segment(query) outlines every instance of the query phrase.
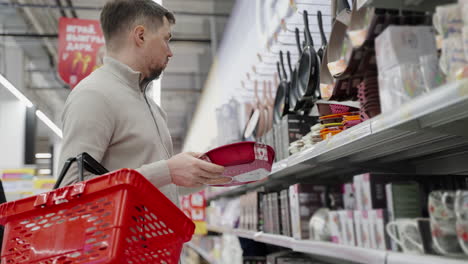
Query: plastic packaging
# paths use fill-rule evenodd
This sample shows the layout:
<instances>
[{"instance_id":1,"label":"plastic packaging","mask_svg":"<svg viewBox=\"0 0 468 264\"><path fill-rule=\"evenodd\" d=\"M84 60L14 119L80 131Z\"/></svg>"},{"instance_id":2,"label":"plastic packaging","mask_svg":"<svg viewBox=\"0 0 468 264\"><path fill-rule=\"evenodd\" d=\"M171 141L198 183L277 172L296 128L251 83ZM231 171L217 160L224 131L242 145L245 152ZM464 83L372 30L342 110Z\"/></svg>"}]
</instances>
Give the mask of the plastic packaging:
<instances>
[{"instance_id":1,"label":"plastic packaging","mask_svg":"<svg viewBox=\"0 0 468 264\"><path fill-rule=\"evenodd\" d=\"M379 74L379 93L382 113L391 112L403 104L420 95L425 93L426 91L423 75L419 64L401 64L401 65L394 67Z\"/></svg>"}]
</instances>

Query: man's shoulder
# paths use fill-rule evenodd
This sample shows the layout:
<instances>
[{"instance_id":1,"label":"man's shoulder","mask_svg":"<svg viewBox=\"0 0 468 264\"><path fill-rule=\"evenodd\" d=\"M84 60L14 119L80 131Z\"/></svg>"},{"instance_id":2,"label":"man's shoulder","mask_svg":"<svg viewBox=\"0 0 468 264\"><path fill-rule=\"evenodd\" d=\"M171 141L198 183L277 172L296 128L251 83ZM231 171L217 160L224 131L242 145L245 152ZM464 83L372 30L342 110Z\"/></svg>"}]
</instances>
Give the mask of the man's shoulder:
<instances>
[{"instance_id":1,"label":"man's shoulder","mask_svg":"<svg viewBox=\"0 0 468 264\"><path fill-rule=\"evenodd\" d=\"M109 87L109 83L115 82L113 81L115 77L111 74L107 72L102 68L102 67L94 71L89 75L78 83L78 85L73 89L78 91L81 90L88 89L101 90L107 88L105 87Z\"/></svg>"}]
</instances>

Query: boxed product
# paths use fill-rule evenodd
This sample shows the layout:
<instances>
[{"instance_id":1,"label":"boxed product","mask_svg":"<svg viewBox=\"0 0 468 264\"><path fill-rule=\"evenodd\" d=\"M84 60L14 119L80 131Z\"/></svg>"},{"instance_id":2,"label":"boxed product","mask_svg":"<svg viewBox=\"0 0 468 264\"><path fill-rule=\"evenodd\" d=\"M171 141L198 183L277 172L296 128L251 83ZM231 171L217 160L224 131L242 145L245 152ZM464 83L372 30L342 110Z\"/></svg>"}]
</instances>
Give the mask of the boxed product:
<instances>
[{"instance_id":1,"label":"boxed product","mask_svg":"<svg viewBox=\"0 0 468 264\"><path fill-rule=\"evenodd\" d=\"M290 214L289 205L289 191L290 190L286 189L280 192L280 197L281 217L281 234L287 236L291 236Z\"/></svg>"},{"instance_id":2,"label":"boxed product","mask_svg":"<svg viewBox=\"0 0 468 264\"><path fill-rule=\"evenodd\" d=\"M390 242L389 238L386 233L385 228L386 224L385 211L382 209L378 209L376 210L372 210L368 211L368 215L370 224L370 229L371 235L370 233L371 246L376 249L386 250L390 248L389 246Z\"/></svg>"},{"instance_id":3,"label":"boxed product","mask_svg":"<svg viewBox=\"0 0 468 264\"><path fill-rule=\"evenodd\" d=\"M423 70L437 72L437 62L432 66L436 69L429 67L421 67L421 57L426 58L437 57L437 51L435 39L435 33L432 27L424 26L389 26L381 35L376 38L376 55L379 74L378 79L381 108L382 113L390 112L416 97L428 92L435 84L444 82L435 77L423 74Z\"/></svg>"},{"instance_id":4,"label":"boxed product","mask_svg":"<svg viewBox=\"0 0 468 264\"><path fill-rule=\"evenodd\" d=\"M353 183L348 183L343 185L343 199L344 209L349 210L356 210L356 203L355 192L354 188Z\"/></svg>"},{"instance_id":5,"label":"boxed product","mask_svg":"<svg viewBox=\"0 0 468 264\"><path fill-rule=\"evenodd\" d=\"M397 26L391 25L384 30L375 40L375 49L379 75L383 73L387 70L399 65L406 64L419 64L419 58L424 55L437 54L435 39L435 33L432 27L426 26Z\"/></svg>"},{"instance_id":6,"label":"boxed product","mask_svg":"<svg viewBox=\"0 0 468 264\"><path fill-rule=\"evenodd\" d=\"M400 182L398 183L388 183L385 187L386 191L387 209L388 221L393 221L399 218L416 218L422 216L422 203L420 198L421 194L420 185L416 182ZM399 247L395 241L391 240L390 245L391 250L398 251ZM396 230L393 232L396 234Z\"/></svg>"},{"instance_id":7,"label":"boxed product","mask_svg":"<svg viewBox=\"0 0 468 264\"><path fill-rule=\"evenodd\" d=\"M342 228L340 236L341 238L341 244L352 246L356 245L355 237L354 222L354 212L351 210L340 210L342 211L338 211L340 222L341 220L341 226Z\"/></svg>"},{"instance_id":8,"label":"boxed product","mask_svg":"<svg viewBox=\"0 0 468 264\"><path fill-rule=\"evenodd\" d=\"M260 256L244 256L243 259L243 264L266 264L266 257Z\"/></svg>"},{"instance_id":9,"label":"boxed product","mask_svg":"<svg viewBox=\"0 0 468 264\"><path fill-rule=\"evenodd\" d=\"M325 200L326 198L326 207L332 210L339 210L344 208L344 204L342 191L343 187L342 185L329 185L328 187L327 185L327 190Z\"/></svg>"},{"instance_id":10,"label":"boxed product","mask_svg":"<svg viewBox=\"0 0 468 264\"><path fill-rule=\"evenodd\" d=\"M334 243L339 244L344 244L342 240L342 228L343 230L341 219L340 221L340 216L339 211L330 211L329 214L329 225L331 237L331 241Z\"/></svg>"},{"instance_id":11,"label":"boxed product","mask_svg":"<svg viewBox=\"0 0 468 264\"><path fill-rule=\"evenodd\" d=\"M279 196L277 192L273 192L272 195L271 201L272 201L273 221L273 233L276 234L280 234L281 232L281 226L280 211L279 200Z\"/></svg>"},{"instance_id":12,"label":"boxed product","mask_svg":"<svg viewBox=\"0 0 468 264\"><path fill-rule=\"evenodd\" d=\"M275 253L274 253L267 255L267 264L314 264L314 263L310 257L305 254L297 252L289 251L283 251Z\"/></svg>"},{"instance_id":13,"label":"boxed product","mask_svg":"<svg viewBox=\"0 0 468 264\"><path fill-rule=\"evenodd\" d=\"M281 154L279 160L289 157L289 148L290 144L300 139L310 132L313 125L317 123L318 118L317 117L302 115L289 114L282 119L281 125L281 129L278 134L280 145L278 146Z\"/></svg>"},{"instance_id":14,"label":"boxed product","mask_svg":"<svg viewBox=\"0 0 468 264\"><path fill-rule=\"evenodd\" d=\"M255 228L255 230L260 232L264 231L264 226L265 222L264 217L264 201L265 193L263 192L256 192L257 198L257 206L256 210L257 214L257 224Z\"/></svg>"},{"instance_id":15,"label":"boxed product","mask_svg":"<svg viewBox=\"0 0 468 264\"><path fill-rule=\"evenodd\" d=\"M358 210L363 210L382 209L386 208L386 200L385 185L390 182L398 182L410 180L414 177L412 176L397 174L387 174L369 173L357 175L353 178L355 190L357 207Z\"/></svg>"},{"instance_id":16,"label":"boxed product","mask_svg":"<svg viewBox=\"0 0 468 264\"><path fill-rule=\"evenodd\" d=\"M357 246L359 247L368 248L372 248L371 246L370 233L370 225L367 211L354 211L354 218L356 234L356 238Z\"/></svg>"},{"instance_id":17,"label":"boxed product","mask_svg":"<svg viewBox=\"0 0 468 264\"><path fill-rule=\"evenodd\" d=\"M291 225L292 229L293 237L297 239L308 239L309 235L309 226L308 228L309 221L312 216L317 210L325 205L324 199L326 191L326 186L310 184L299 183L289 187L290 204L291 216Z\"/></svg>"}]
</instances>

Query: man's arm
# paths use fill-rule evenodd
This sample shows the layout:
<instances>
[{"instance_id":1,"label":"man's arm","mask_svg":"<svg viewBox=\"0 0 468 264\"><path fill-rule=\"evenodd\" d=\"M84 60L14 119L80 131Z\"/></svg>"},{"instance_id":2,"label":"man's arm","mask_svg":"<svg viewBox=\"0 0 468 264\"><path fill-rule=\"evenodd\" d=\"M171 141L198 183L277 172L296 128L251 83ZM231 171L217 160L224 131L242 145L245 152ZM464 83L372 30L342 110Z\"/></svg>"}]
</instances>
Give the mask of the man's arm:
<instances>
[{"instance_id":1,"label":"man's arm","mask_svg":"<svg viewBox=\"0 0 468 264\"><path fill-rule=\"evenodd\" d=\"M112 136L115 125L115 120L110 106L103 94L88 90L74 91L67 100L62 117L63 136L62 145L59 162L59 166L63 166L65 162L68 158L75 157L81 153L86 152L99 162L101 162ZM78 181L78 170L75 162L70 168L62 182L61 186L69 185ZM85 173L85 180L93 176L89 173Z\"/></svg>"}]
</instances>

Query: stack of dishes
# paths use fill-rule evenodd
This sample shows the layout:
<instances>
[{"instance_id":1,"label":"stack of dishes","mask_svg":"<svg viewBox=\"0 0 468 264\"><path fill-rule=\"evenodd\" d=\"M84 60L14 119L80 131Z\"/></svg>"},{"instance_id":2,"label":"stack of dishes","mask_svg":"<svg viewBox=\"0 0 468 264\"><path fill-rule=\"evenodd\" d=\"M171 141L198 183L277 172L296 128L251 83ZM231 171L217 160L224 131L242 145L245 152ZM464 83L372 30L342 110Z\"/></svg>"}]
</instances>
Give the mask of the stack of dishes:
<instances>
[{"instance_id":1,"label":"stack of dishes","mask_svg":"<svg viewBox=\"0 0 468 264\"><path fill-rule=\"evenodd\" d=\"M366 76L363 81L358 87L358 97L361 107L361 111L360 115L362 120L366 120L376 116L381 113L380 99L379 95L378 82L377 74L374 75Z\"/></svg>"}]
</instances>

